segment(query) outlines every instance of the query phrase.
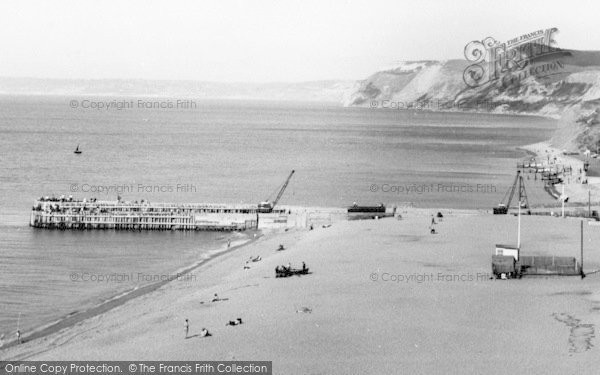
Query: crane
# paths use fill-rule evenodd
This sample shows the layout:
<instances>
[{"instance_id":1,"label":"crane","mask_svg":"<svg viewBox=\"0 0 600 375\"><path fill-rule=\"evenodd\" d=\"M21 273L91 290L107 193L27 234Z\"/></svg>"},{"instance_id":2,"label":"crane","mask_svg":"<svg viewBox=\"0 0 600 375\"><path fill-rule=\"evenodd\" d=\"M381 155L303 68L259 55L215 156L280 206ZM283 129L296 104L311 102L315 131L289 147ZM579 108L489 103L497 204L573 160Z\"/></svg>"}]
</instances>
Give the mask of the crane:
<instances>
[{"instance_id":1,"label":"crane","mask_svg":"<svg viewBox=\"0 0 600 375\"><path fill-rule=\"evenodd\" d=\"M529 205L522 175L518 170L514 182L505 195L503 201L497 207L493 208L493 214L507 214L511 204L514 195L516 190L518 190L518 195L519 205L523 208L529 208ZM506 199L508 195L508 201ZM506 201L506 204L503 203Z\"/></svg>"},{"instance_id":2,"label":"crane","mask_svg":"<svg viewBox=\"0 0 600 375\"><path fill-rule=\"evenodd\" d=\"M282 196L284 192L288 185L291 178L295 172L293 169L282 186L275 199L273 202L269 202L269 200L264 201L259 203L258 206L258 212L261 213L268 213L272 212L274 208Z\"/></svg>"}]
</instances>

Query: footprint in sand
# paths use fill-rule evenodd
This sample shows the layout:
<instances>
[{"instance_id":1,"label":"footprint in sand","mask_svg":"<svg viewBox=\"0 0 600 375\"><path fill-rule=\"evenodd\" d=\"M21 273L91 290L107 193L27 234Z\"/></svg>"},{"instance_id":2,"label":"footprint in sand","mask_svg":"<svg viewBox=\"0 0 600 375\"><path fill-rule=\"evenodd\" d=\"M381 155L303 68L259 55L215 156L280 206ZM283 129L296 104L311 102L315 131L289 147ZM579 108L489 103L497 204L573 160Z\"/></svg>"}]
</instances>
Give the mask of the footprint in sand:
<instances>
[{"instance_id":1,"label":"footprint in sand","mask_svg":"<svg viewBox=\"0 0 600 375\"><path fill-rule=\"evenodd\" d=\"M582 324L580 320L573 317L565 313L558 314L556 313L552 315L556 320L568 326L571 330L569 338L569 353L581 353L591 349L593 347L592 340L595 336L595 328L593 324Z\"/></svg>"}]
</instances>

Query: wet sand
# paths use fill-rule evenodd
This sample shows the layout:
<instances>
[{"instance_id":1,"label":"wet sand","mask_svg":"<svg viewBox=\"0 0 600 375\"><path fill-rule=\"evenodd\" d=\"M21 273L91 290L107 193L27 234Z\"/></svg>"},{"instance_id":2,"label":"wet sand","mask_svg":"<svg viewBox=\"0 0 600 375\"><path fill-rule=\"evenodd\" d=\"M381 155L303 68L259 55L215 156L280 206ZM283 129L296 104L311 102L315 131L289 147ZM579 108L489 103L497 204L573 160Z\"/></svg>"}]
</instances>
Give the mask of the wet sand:
<instances>
[{"instance_id":1,"label":"wet sand","mask_svg":"<svg viewBox=\"0 0 600 375\"><path fill-rule=\"evenodd\" d=\"M435 226L439 234L429 234L432 210L406 210L402 219L338 222L327 228L317 227L314 231L294 230L261 238L253 243L223 255L190 273L198 273L195 283L172 282L106 312L44 337L0 352L3 358L17 359L92 360L102 359L145 360L273 360L275 373L294 374L317 373L424 373L445 374L449 372L499 374L516 371L526 373L572 373L595 374L600 363L596 336L600 321L600 274L592 274L582 280L578 277L540 277L503 281L490 279L490 259L495 243L516 243L516 218L511 215L491 215L473 211L443 211L445 218ZM523 220L522 255L548 254L579 257L579 219L525 216ZM593 250L600 239L600 226L584 226L585 268L587 272L600 269L600 254ZM304 260L312 273L302 277L274 278L274 267L289 263L299 268ZM245 260L259 254L263 261L250 263L250 269L244 269ZM190 339L184 339L184 321L190 319ZM226 326L227 321L242 317L244 324L237 326ZM212 333L212 337L197 336L204 326ZM214 293L225 300L211 303ZM280 243L286 246L286 251L274 251Z\"/></svg>"}]
</instances>

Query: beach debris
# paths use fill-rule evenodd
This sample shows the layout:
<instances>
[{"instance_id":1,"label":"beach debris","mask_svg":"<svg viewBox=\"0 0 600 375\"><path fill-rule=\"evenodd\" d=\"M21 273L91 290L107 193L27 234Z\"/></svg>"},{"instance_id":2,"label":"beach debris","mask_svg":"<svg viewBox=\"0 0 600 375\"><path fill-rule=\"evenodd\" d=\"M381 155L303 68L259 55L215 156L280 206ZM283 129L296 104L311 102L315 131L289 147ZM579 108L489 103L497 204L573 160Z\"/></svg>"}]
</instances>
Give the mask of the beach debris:
<instances>
[{"instance_id":1,"label":"beach debris","mask_svg":"<svg viewBox=\"0 0 600 375\"><path fill-rule=\"evenodd\" d=\"M277 247L276 251L281 251L285 250L285 248L283 244L280 244L278 248Z\"/></svg>"},{"instance_id":2,"label":"beach debris","mask_svg":"<svg viewBox=\"0 0 600 375\"><path fill-rule=\"evenodd\" d=\"M559 313L561 314L554 313L553 316L559 322L563 323L570 328L569 345L569 353L581 353L589 350L593 347L592 340L595 336L595 328L593 324L582 324L580 320L572 316L565 313Z\"/></svg>"},{"instance_id":3,"label":"beach debris","mask_svg":"<svg viewBox=\"0 0 600 375\"><path fill-rule=\"evenodd\" d=\"M301 308L296 310L296 313L312 313L312 309L308 307L301 307Z\"/></svg>"}]
</instances>

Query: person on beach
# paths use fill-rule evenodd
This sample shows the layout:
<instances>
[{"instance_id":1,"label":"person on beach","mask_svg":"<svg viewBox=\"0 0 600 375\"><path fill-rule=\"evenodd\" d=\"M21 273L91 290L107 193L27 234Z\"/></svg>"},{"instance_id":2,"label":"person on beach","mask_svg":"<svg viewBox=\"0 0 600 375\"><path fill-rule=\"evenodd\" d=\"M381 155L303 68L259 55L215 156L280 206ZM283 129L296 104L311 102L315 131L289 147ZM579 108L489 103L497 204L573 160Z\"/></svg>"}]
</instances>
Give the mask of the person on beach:
<instances>
[{"instance_id":1,"label":"person on beach","mask_svg":"<svg viewBox=\"0 0 600 375\"><path fill-rule=\"evenodd\" d=\"M216 302L220 301L220 298L219 298L217 293L215 293L212 302Z\"/></svg>"},{"instance_id":2,"label":"person on beach","mask_svg":"<svg viewBox=\"0 0 600 375\"><path fill-rule=\"evenodd\" d=\"M17 339L17 343L20 344L22 343L21 338L21 334L20 330L17 330L16 333Z\"/></svg>"},{"instance_id":3,"label":"person on beach","mask_svg":"<svg viewBox=\"0 0 600 375\"><path fill-rule=\"evenodd\" d=\"M302 263L302 271L305 272L306 272L306 265L304 261Z\"/></svg>"},{"instance_id":4,"label":"person on beach","mask_svg":"<svg viewBox=\"0 0 600 375\"><path fill-rule=\"evenodd\" d=\"M240 325L242 324L242 320L241 318L237 318L235 321L231 321L231 320L225 325L227 326L233 326Z\"/></svg>"},{"instance_id":5,"label":"person on beach","mask_svg":"<svg viewBox=\"0 0 600 375\"><path fill-rule=\"evenodd\" d=\"M189 334L189 320L187 319L185 319L185 325L184 323L185 331L185 339L187 339Z\"/></svg>"},{"instance_id":6,"label":"person on beach","mask_svg":"<svg viewBox=\"0 0 600 375\"><path fill-rule=\"evenodd\" d=\"M228 238L227 244L227 248L230 248L231 244L231 240L229 239Z\"/></svg>"},{"instance_id":7,"label":"person on beach","mask_svg":"<svg viewBox=\"0 0 600 375\"><path fill-rule=\"evenodd\" d=\"M200 336L203 337L205 337L212 336L210 332L205 328L202 328L201 333L200 331Z\"/></svg>"}]
</instances>

